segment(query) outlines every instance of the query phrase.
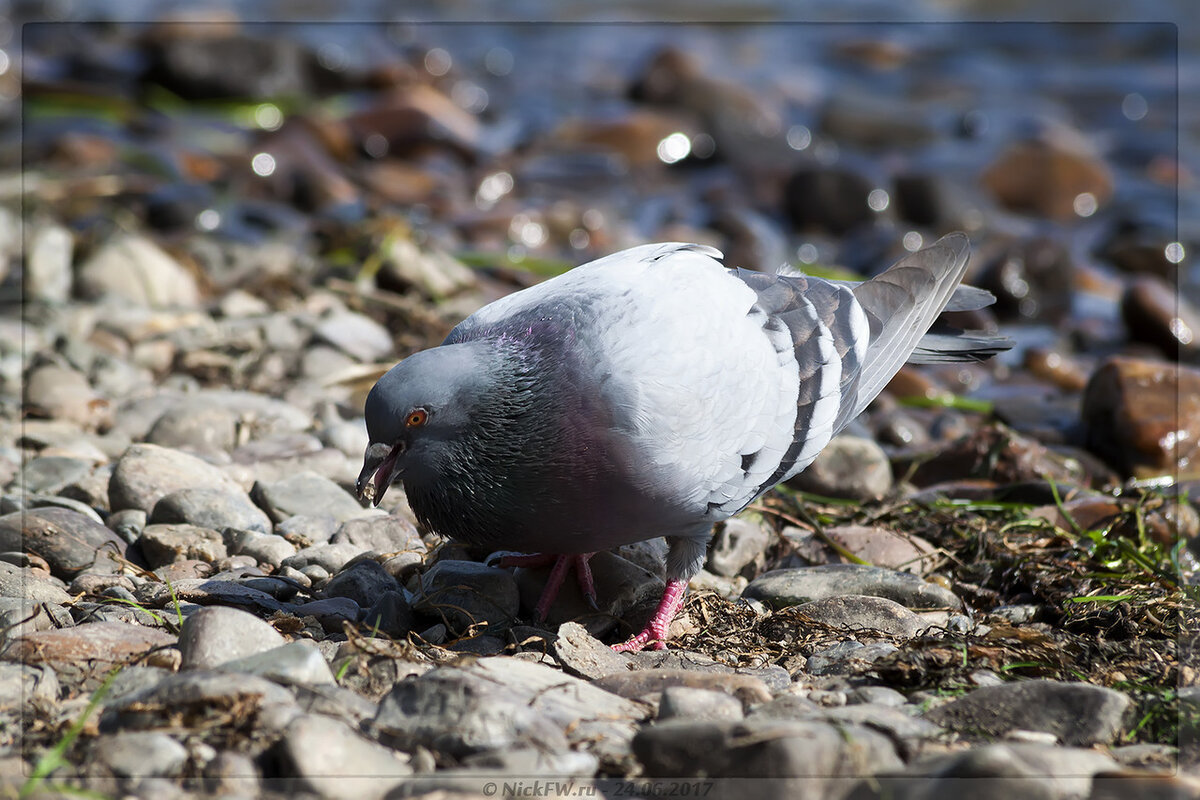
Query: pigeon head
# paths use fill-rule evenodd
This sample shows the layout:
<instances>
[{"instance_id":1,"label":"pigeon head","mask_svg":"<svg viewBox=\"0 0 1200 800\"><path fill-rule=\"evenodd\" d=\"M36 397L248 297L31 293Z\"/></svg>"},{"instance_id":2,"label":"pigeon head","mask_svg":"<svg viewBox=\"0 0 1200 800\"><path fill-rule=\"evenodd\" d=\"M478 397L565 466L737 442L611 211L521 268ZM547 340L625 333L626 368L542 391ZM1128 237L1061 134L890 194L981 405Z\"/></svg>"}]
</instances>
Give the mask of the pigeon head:
<instances>
[{"instance_id":1,"label":"pigeon head","mask_svg":"<svg viewBox=\"0 0 1200 800\"><path fill-rule=\"evenodd\" d=\"M369 439L362 470L356 484L358 496L378 505L393 482L401 480L410 485L430 484L438 480L485 415L481 411L496 388L497 374L491 363L495 358L486 344L478 341L437 347L411 355L388 371L371 390L365 403L365 418Z\"/></svg>"}]
</instances>

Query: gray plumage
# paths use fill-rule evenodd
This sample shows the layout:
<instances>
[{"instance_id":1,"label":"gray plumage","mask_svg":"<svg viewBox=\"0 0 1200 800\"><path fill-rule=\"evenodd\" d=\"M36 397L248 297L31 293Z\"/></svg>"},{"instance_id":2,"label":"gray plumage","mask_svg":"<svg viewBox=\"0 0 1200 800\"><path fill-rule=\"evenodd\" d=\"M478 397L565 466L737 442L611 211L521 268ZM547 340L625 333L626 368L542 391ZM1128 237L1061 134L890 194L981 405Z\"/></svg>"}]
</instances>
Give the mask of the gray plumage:
<instances>
[{"instance_id":1,"label":"gray plumage","mask_svg":"<svg viewBox=\"0 0 1200 800\"><path fill-rule=\"evenodd\" d=\"M370 442L358 491L377 503L393 480L403 480L411 507L425 526L454 538L496 549L563 554L591 552L660 536L669 538L668 578L685 580L700 569L713 523L737 513L772 486L806 468L830 439L863 410L914 352L923 361L974 360L1009 346L998 337L925 334L943 308L977 309L994 299L984 291L959 287L970 249L965 235L953 233L862 284L725 269L712 247L674 243L640 246L609 256L490 304L459 324L440 346L407 358L382 377L368 397L365 412Z\"/></svg>"}]
</instances>

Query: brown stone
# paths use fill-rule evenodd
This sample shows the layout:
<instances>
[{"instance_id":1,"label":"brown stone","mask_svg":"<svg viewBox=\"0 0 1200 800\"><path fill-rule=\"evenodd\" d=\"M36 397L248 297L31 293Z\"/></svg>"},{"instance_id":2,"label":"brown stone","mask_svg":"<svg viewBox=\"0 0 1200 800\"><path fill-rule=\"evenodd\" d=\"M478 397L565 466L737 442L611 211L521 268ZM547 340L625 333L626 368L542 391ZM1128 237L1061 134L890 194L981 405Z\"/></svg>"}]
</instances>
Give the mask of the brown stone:
<instances>
[{"instance_id":1,"label":"brown stone","mask_svg":"<svg viewBox=\"0 0 1200 800\"><path fill-rule=\"evenodd\" d=\"M1090 193L1101 207L1112 197L1113 181L1110 169L1077 135L1061 132L1061 134L1017 143L1009 147L982 175L982 183L1000 203L1011 210L1064 221L1076 218L1075 198L1082 193Z\"/></svg>"},{"instance_id":2,"label":"brown stone","mask_svg":"<svg viewBox=\"0 0 1200 800\"><path fill-rule=\"evenodd\" d=\"M1128 476L1143 478L1170 474L1180 481L1200 477L1200 370L1173 364L1118 357L1107 360L1093 374L1084 393L1082 412L1087 447Z\"/></svg>"},{"instance_id":3,"label":"brown stone","mask_svg":"<svg viewBox=\"0 0 1200 800\"><path fill-rule=\"evenodd\" d=\"M1167 358L1194 362L1200 359L1200 310L1163 278L1153 275L1143 275L1134 278L1123 296L1121 304L1122 317L1133 340L1150 344L1160 349Z\"/></svg>"},{"instance_id":4,"label":"brown stone","mask_svg":"<svg viewBox=\"0 0 1200 800\"><path fill-rule=\"evenodd\" d=\"M62 676L83 679L86 687L103 680L106 673L115 666L132 663L153 650L175 644L175 637L163 631L138 625L118 622L94 622L76 627L32 632L15 638L2 654L2 659L29 664L48 664Z\"/></svg>"}]
</instances>

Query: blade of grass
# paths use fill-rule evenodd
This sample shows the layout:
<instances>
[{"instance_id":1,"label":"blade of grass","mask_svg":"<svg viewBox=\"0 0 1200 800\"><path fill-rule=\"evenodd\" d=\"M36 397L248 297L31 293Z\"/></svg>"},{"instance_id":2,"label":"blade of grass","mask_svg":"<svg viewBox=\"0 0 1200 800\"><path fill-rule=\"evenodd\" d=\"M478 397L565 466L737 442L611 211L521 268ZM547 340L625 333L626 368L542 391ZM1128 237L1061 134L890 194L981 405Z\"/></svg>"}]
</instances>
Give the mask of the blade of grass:
<instances>
[{"instance_id":1,"label":"blade of grass","mask_svg":"<svg viewBox=\"0 0 1200 800\"><path fill-rule=\"evenodd\" d=\"M112 669L98 688L93 692L83 712L69 727L60 740L40 757L29 777L19 791L19 798L25 798L35 793L49 775L61 767L70 765L65 755L82 732L88 721L100 706L121 668Z\"/></svg>"}]
</instances>

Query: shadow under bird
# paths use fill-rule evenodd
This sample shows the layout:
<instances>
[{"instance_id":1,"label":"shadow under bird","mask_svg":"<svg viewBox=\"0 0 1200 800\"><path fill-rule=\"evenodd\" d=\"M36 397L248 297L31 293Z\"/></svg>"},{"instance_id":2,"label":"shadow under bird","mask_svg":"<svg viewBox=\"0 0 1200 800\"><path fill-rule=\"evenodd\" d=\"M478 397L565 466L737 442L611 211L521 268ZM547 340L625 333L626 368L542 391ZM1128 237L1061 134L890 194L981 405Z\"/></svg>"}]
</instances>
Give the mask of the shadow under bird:
<instances>
[{"instance_id":1,"label":"shadow under bird","mask_svg":"<svg viewBox=\"0 0 1200 800\"><path fill-rule=\"evenodd\" d=\"M803 471L836 434L868 406L903 364L982 360L1012 345L1007 339L979 334L927 333L942 310L975 310L995 300L988 292L960 285L969 257L969 241L958 232L906 257L872 280L859 283L724 268L714 248L684 243L649 244L613 254L491 303L459 323L441 345L404 358L375 384L365 403L369 444L357 486L359 496L378 505L391 483L401 480L416 517L432 531L473 545L538 555L506 559L505 564L555 563L535 613L543 619L571 566L587 598L596 599L587 559L596 551L663 536L669 544L663 599L647 627L615 649L661 648L690 578L701 569L714 523L732 517L775 485Z\"/></svg>"}]
</instances>

